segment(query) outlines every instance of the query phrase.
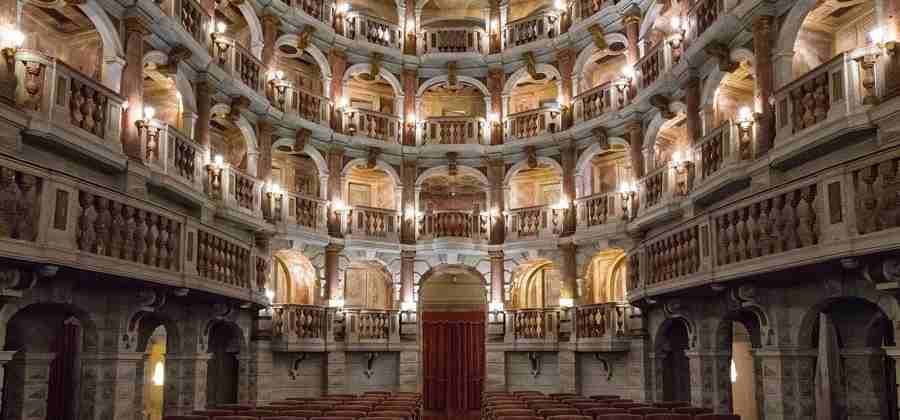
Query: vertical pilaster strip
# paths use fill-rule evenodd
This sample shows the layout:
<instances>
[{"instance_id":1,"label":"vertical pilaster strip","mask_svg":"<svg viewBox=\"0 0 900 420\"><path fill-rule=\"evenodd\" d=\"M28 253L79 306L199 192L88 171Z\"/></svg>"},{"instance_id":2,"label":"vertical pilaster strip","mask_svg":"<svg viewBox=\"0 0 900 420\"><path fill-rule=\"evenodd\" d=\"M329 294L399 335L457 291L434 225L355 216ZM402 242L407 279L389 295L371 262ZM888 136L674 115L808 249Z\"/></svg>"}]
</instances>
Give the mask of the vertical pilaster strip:
<instances>
[{"instance_id":1,"label":"vertical pilaster strip","mask_svg":"<svg viewBox=\"0 0 900 420\"><path fill-rule=\"evenodd\" d=\"M143 161L140 135L136 123L143 118L143 83L144 37L149 34L146 24L142 19L135 17L127 17L125 21L125 32L124 41L126 66L123 71L120 92L126 99L128 105L124 113L122 136L123 148L126 155L135 160Z\"/></svg>"},{"instance_id":2,"label":"vertical pilaster strip","mask_svg":"<svg viewBox=\"0 0 900 420\"><path fill-rule=\"evenodd\" d=\"M266 120L261 120L257 123L258 133L258 147L259 157L257 167L257 174L258 178L264 181L268 180L271 173L272 165L272 149L274 130L273 124Z\"/></svg>"},{"instance_id":3,"label":"vertical pilaster strip","mask_svg":"<svg viewBox=\"0 0 900 420\"><path fill-rule=\"evenodd\" d=\"M686 111L687 115L686 120L687 135L689 144L694 145L701 139L701 128L702 124L701 120L700 107L701 94L699 77L691 76L684 85Z\"/></svg>"},{"instance_id":4,"label":"vertical pilaster strip","mask_svg":"<svg viewBox=\"0 0 900 420\"><path fill-rule=\"evenodd\" d=\"M343 246L336 244L330 244L326 246L325 253L325 274L328 291L327 299L330 300L335 299L342 294L339 287L338 262L338 258L343 248Z\"/></svg>"},{"instance_id":5,"label":"vertical pilaster strip","mask_svg":"<svg viewBox=\"0 0 900 420\"><path fill-rule=\"evenodd\" d=\"M774 20L772 16L763 15L756 18L752 23L756 73L755 106L757 114L756 155L758 157L766 153L773 145L775 137L775 115L773 102L774 96L774 69L771 50L774 24Z\"/></svg>"},{"instance_id":6,"label":"vertical pilaster strip","mask_svg":"<svg viewBox=\"0 0 900 420\"><path fill-rule=\"evenodd\" d=\"M339 394L347 392L347 360L346 353L342 351L333 351L327 353L327 363L326 367L327 383L327 394Z\"/></svg>"}]
</instances>

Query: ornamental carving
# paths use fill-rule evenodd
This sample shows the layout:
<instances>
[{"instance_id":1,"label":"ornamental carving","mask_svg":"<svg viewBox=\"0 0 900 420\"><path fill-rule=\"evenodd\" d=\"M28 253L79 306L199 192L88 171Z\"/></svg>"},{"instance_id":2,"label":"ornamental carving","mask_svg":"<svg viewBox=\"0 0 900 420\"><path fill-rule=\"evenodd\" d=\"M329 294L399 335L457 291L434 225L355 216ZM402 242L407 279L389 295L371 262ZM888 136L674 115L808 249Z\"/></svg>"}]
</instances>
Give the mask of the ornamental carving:
<instances>
[{"instance_id":1,"label":"ornamental carving","mask_svg":"<svg viewBox=\"0 0 900 420\"><path fill-rule=\"evenodd\" d=\"M891 159L878 163L869 165L854 172L853 177L854 187L856 191L856 203L857 229L862 235L900 226L900 179L898 179L898 159Z\"/></svg>"},{"instance_id":2,"label":"ornamental carving","mask_svg":"<svg viewBox=\"0 0 900 420\"><path fill-rule=\"evenodd\" d=\"M309 46L313 36L316 30L314 26L310 25L306 25L301 33L298 34L297 38L297 42L296 46L298 51L302 53Z\"/></svg>"},{"instance_id":3,"label":"ornamental carving","mask_svg":"<svg viewBox=\"0 0 900 420\"><path fill-rule=\"evenodd\" d=\"M32 175L5 167L0 167L0 238L9 238L30 241L34 241L37 235L36 221L39 219L40 207L39 199L42 180Z\"/></svg>"}]
</instances>

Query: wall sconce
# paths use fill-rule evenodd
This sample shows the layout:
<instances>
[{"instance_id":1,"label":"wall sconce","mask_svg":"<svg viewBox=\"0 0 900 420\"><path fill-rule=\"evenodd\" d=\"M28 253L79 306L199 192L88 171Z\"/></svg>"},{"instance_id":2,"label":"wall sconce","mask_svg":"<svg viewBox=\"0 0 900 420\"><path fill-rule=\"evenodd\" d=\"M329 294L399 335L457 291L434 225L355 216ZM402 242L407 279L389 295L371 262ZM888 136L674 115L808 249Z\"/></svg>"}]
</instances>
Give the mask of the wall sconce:
<instances>
[{"instance_id":1,"label":"wall sconce","mask_svg":"<svg viewBox=\"0 0 900 420\"><path fill-rule=\"evenodd\" d=\"M221 196L222 180L222 175L224 167L224 160L222 155L217 154L207 166L208 178L209 178L210 190L214 196Z\"/></svg>"},{"instance_id":2,"label":"wall sconce","mask_svg":"<svg viewBox=\"0 0 900 420\"><path fill-rule=\"evenodd\" d=\"M275 95L275 100L277 103L280 110L284 111L284 104L286 100L286 91L290 84L290 83L284 80L284 72L280 70L271 71L272 76L269 82Z\"/></svg>"},{"instance_id":3,"label":"wall sconce","mask_svg":"<svg viewBox=\"0 0 900 420\"><path fill-rule=\"evenodd\" d=\"M267 288L264 289L264 294L268 301L270 305L274 302L275 293L271 289Z\"/></svg>"},{"instance_id":4,"label":"wall sconce","mask_svg":"<svg viewBox=\"0 0 900 420\"><path fill-rule=\"evenodd\" d=\"M331 206L332 211L338 212L342 212L348 209L348 208L345 203L341 200L340 199L336 199L336 200L329 202L330 208Z\"/></svg>"},{"instance_id":5,"label":"wall sconce","mask_svg":"<svg viewBox=\"0 0 900 420\"><path fill-rule=\"evenodd\" d=\"M145 160L149 161L154 160L157 156L160 131L158 127L151 126L151 121L153 120L155 113L155 109L151 106L146 106L143 111L143 119L135 120L135 125L137 128L139 137L146 131L146 145Z\"/></svg>"},{"instance_id":6,"label":"wall sconce","mask_svg":"<svg viewBox=\"0 0 900 420\"><path fill-rule=\"evenodd\" d=\"M622 206L621 208L624 220L630 220L629 210L630 206L634 201L637 191L637 186L632 182L624 182L620 184L618 191L622 202Z\"/></svg>"},{"instance_id":7,"label":"wall sconce","mask_svg":"<svg viewBox=\"0 0 900 420\"><path fill-rule=\"evenodd\" d=\"M693 163L689 158L688 153L680 151L675 151L672 155L670 164L675 172L676 180L676 191L681 195L686 195L692 189L693 179Z\"/></svg>"},{"instance_id":8,"label":"wall sconce","mask_svg":"<svg viewBox=\"0 0 900 420\"><path fill-rule=\"evenodd\" d=\"M570 298L561 298L560 297L559 302L561 308L570 308L574 306L574 299Z\"/></svg>"},{"instance_id":9,"label":"wall sconce","mask_svg":"<svg viewBox=\"0 0 900 420\"><path fill-rule=\"evenodd\" d=\"M220 21L214 25L213 31L211 34L211 38L215 47L218 60L220 65L224 64L227 59L227 53L231 46L229 39L225 35L227 28L227 23Z\"/></svg>"},{"instance_id":10,"label":"wall sconce","mask_svg":"<svg viewBox=\"0 0 900 420\"><path fill-rule=\"evenodd\" d=\"M338 103L338 108L340 109L347 108L349 105L349 99L345 96L343 96L339 98Z\"/></svg>"},{"instance_id":11,"label":"wall sconce","mask_svg":"<svg viewBox=\"0 0 900 420\"><path fill-rule=\"evenodd\" d=\"M0 34L0 45L2 45L2 53L5 60L10 71L14 70L16 53L24 42L25 36L22 32L14 28L10 28L2 31Z\"/></svg>"},{"instance_id":12,"label":"wall sconce","mask_svg":"<svg viewBox=\"0 0 900 420\"><path fill-rule=\"evenodd\" d=\"M745 106L739 109L737 120L738 129L739 151L741 160L747 160L751 159L752 145L752 132L755 116L749 107Z\"/></svg>"},{"instance_id":13,"label":"wall sconce","mask_svg":"<svg viewBox=\"0 0 900 420\"><path fill-rule=\"evenodd\" d=\"M338 14L343 15L349 12L350 8L350 3L346 1L341 3L337 6L336 11Z\"/></svg>"},{"instance_id":14,"label":"wall sconce","mask_svg":"<svg viewBox=\"0 0 900 420\"><path fill-rule=\"evenodd\" d=\"M265 214L264 215L269 221L280 221L282 212L282 202L283 198L282 194L282 190L279 184L273 182L269 182L266 187L266 201L267 205L263 209Z\"/></svg>"}]
</instances>

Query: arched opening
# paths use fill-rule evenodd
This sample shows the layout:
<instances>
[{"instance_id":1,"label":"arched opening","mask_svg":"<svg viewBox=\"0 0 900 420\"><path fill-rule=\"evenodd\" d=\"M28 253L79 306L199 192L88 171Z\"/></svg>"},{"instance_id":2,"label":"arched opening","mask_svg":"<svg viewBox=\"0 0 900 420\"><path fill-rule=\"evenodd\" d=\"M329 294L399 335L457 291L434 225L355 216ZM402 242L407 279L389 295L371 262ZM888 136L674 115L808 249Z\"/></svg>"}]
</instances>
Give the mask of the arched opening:
<instances>
[{"instance_id":1,"label":"arched opening","mask_svg":"<svg viewBox=\"0 0 900 420\"><path fill-rule=\"evenodd\" d=\"M298 251L290 250L283 250L275 253L274 258L275 263L273 268L274 274L270 283L267 288L272 297L272 304L277 305L313 305L317 302L319 293L317 272L307 257Z\"/></svg>"},{"instance_id":2,"label":"arched opening","mask_svg":"<svg viewBox=\"0 0 900 420\"><path fill-rule=\"evenodd\" d=\"M45 412L48 419L73 420L81 417L81 388L93 384L93 378L82 374L82 355L91 352L90 346L96 344L95 330L82 311L69 305L40 303L27 306L16 313L7 324L5 350L16 352L12 360L5 365L3 404L4 414L29 411ZM39 401L25 394L35 389L44 390L46 399L41 407ZM46 375L34 375L35 370L46 366Z\"/></svg>"},{"instance_id":3,"label":"arched opening","mask_svg":"<svg viewBox=\"0 0 900 420\"><path fill-rule=\"evenodd\" d=\"M223 404L233 404L238 403L239 378L240 369L238 357L243 347L243 334L240 328L234 323L223 321L217 321L209 329L208 350L211 355L207 370L207 407L215 408Z\"/></svg>"},{"instance_id":4,"label":"arched opening","mask_svg":"<svg viewBox=\"0 0 900 420\"><path fill-rule=\"evenodd\" d=\"M178 70L152 62L145 63L143 83L143 102L145 109L152 108L153 112L153 119L175 129L187 136L192 128L192 120L185 120L185 115L192 113L185 109L181 94L176 87L175 73Z\"/></svg>"},{"instance_id":5,"label":"arched opening","mask_svg":"<svg viewBox=\"0 0 900 420\"><path fill-rule=\"evenodd\" d=\"M861 298L838 298L816 306L805 317L801 331L801 344L811 346L816 352L815 372L810 372L815 378L812 384L815 388L804 391L816 396L817 415L838 418L850 417L864 419L896 419L898 411L896 393L897 381L896 366L894 360L886 356L883 348L895 346L893 323L877 305ZM856 404L855 401L869 401L865 404Z\"/></svg>"},{"instance_id":6,"label":"arched opening","mask_svg":"<svg viewBox=\"0 0 900 420\"><path fill-rule=\"evenodd\" d=\"M104 79L103 69L104 65L104 45L100 34L91 20L79 6L68 3L55 3L44 6L34 2L25 2L22 8L21 30L26 37L22 49L35 50L61 61L71 69L98 83ZM115 91L119 91L119 86L109 87Z\"/></svg>"},{"instance_id":7,"label":"arched opening","mask_svg":"<svg viewBox=\"0 0 900 420\"><path fill-rule=\"evenodd\" d=\"M474 169L469 168L461 172L457 169L453 171L448 170L432 174L420 180L418 188L419 194L418 201L419 205L418 214L422 214L419 235L420 239L432 239L446 237L485 238L488 233L487 219L481 216L487 208L487 187L484 176Z\"/></svg>"},{"instance_id":8,"label":"arched opening","mask_svg":"<svg viewBox=\"0 0 900 420\"><path fill-rule=\"evenodd\" d=\"M515 138L527 138L550 133L555 133L561 129L561 117L560 80L558 74L552 73L544 73L537 70L524 75L514 82L513 87L508 94L506 129L506 135Z\"/></svg>"},{"instance_id":9,"label":"arched opening","mask_svg":"<svg viewBox=\"0 0 900 420\"><path fill-rule=\"evenodd\" d=\"M600 87L611 83L619 79L622 75L622 70L627 64L626 56L624 53L627 47L623 42L614 42L609 44L608 49L596 52L590 58L583 68L580 77L578 88L578 92L582 92L586 93Z\"/></svg>"},{"instance_id":10,"label":"arched opening","mask_svg":"<svg viewBox=\"0 0 900 420\"><path fill-rule=\"evenodd\" d=\"M266 92L271 102L282 111L295 111L301 118L318 123L324 123L332 110L326 97L328 82L323 74L318 62L309 51L300 51L295 44L282 43L278 45L274 67L269 70Z\"/></svg>"},{"instance_id":11,"label":"arched opening","mask_svg":"<svg viewBox=\"0 0 900 420\"><path fill-rule=\"evenodd\" d=\"M457 81L451 85L450 81L429 85L420 97L421 104L419 108L423 122L422 143L427 144L484 144L490 133L487 123L487 106L485 93L469 82Z\"/></svg>"},{"instance_id":12,"label":"arched opening","mask_svg":"<svg viewBox=\"0 0 900 420\"><path fill-rule=\"evenodd\" d=\"M587 159L576 171L576 188L579 198L602 194L609 194L619 191L622 184L632 182L632 170L627 154L627 146L619 143L611 143L609 149L600 150Z\"/></svg>"},{"instance_id":13,"label":"arched opening","mask_svg":"<svg viewBox=\"0 0 900 420\"><path fill-rule=\"evenodd\" d=\"M657 376L661 386L661 397L663 401L691 401L691 379L690 362L686 352L689 348L689 333L686 321L670 318L665 321L658 334L655 347L657 362L656 366L659 372Z\"/></svg>"},{"instance_id":14,"label":"arched opening","mask_svg":"<svg viewBox=\"0 0 900 420\"><path fill-rule=\"evenodd\" d=\"M317 164L310 155L302 151L295 151L293 147L285 145L275 146L273 157L271 176L271 181L277 183L285 190L309 198L317 199L321 197L323 192L322 181Z\"/></svg>"},{"instance_id":15,"label":"arched opening","mask_svg":"<svg viewBox=\"0 0 900 420\"><path fill-rule=\"evenodd\" d=\"M490 44L485 21L486 17L484 11L490 5L485 1L458 2L454 1L429 1L422 10L420 32L424 41L419 51L423 53L474 53L483 54L489 51Z\"/></svg>"},{"instance_id":16,"label":"arched opening","mask_svg":"<svg viewBox=\"0 0 900 420\"><path fill-rule=\"evenodd\" d=\"M343 90L344 102L340 105L343 110L343 128L345 133L351 135L357 135L398 144L403 131L400 128L400 117L402 110L398 88L393 82L386 79L381 70L376 74L372 74L371 68L351 74L349 69L345 77Z\"/></svg>"},{"instance_id":17,"label":"arched opening","mask_svg":"<svg viewBox=\"0 0 900 420\"><path fill-rule=\"evenodd\" d=\"M251 26L243 14L239 7L239 2L232 2L224 2L224 6L217 3L213 17L214 21L214 30L217 36L221 35L231 40L236 44L236 48L249 52L253 46L253 38ZM251 52L249 55L254 56Z\"/></svg>"},{"instance_id":18,"label":"arched opening","mask_svg":"<svg viewBox=\"0 0 900 420\"><path fill-rule=\"evenodd\" d=\"M867 46L873 41L870 37L870 33L877 25L874 1L867 0L857 1L825 0L818 3L804 18L793 44L793 59L791 65L791 80L795 80L844 52Z\"/></svg>"},{"instance_id":19,"label":"arched opening","mask_svg":"<svg viewBox=\"0 0 900 420\"><path fill-rule=\"evenodd\" d=\"M347 204L352 207L368 208L390 210L396 210L398 201L396 183L392 175L380 166L371 166L364 164L357 164L349 168L345 173L344 190Z\"/></svg>"},{"instance_id":20,"label":"arched opening","mask_svg":"<svg viewBox=\"0 0 900 420\"><path fill-rule=\"evenodd\" d=\"M562 173L559 168L544 161L539 161L534 167L524 168L518 171L509 178L509 195L507 208L514 209L519 209L531 207L555 205L563 200L562 183Z\"/></svg>"},{"instance_id":21,"label":"arched opening","mask_svg":"<svg viewBox=\"0 0 900 420\"><path fill-rule=\"evenodd\" d=\"M680 115L675 118L664 122L658 132L655 140L646 151L647 162L646 166L649 178L654 172L667 170L671 165L675 165L689 159L689 145L686 128L686 119L684 115Z\"/></svg>"},{"instance_id":22,"label":"arched opening","mask_svg":"<svg viewBox=\"0 0 900 420\"><path fill-rule=\"evenodd\" d=\"M161 325L153 330L147 342L143 367L144 376L142 374L143 410L144 417L148 420L161 420L164 412L164 388L166 376L165 359L167 344L167 334L165 326Z\"/></svg>"},{"instance_id":23,"label":"arched opening","mask_svg":"<svg viewBox=\"0 0 900 420\"><path fill-rule=\"evenodd\" d=\"M626 303L625 297L627 273L626 255L623 249L608 249L599 252L593 256L587 265L582 287L583 291L580 295L584 304L621 303Z\"/></svg>"},{"instance_id":24,"label":"arched opening","mask_svg":"<svg viewBox=\"0 0 900 420\"><path fill-rule=\"evenodd\" d=\"M549 260L542 259L519 265L513 274L509 297L505 307L512 309L538 309L559 307L560 303L561 277L558 267Z\"/></svg>"},{"instance_id":25,"label":"arched opening","mask_svg":"<svg viewBox=\"0 0 900 420\"><path fill-rule=\"evenodd\" d=\"M344 308L358 310L390 310L394 309L395 296L392 277L381 263L373 261L354 262L344 270Z\"/></svg>"},{"instance_id":26,"label":"arched opening","mask_svg":"<svg viewBox=\"0 0 900 420\"><path fill-rule=\"evenodd\" d=\"M255 177L256 171L255 153L251 155L251 147L241 128L234 117L225 112L214 112L210 121L210 129L211 155L215 163L220 160L234 169L240 170L246 174Z\"/></svg>"},{"instance_id":27,"label":"arched opening","mask_svg":"<svg viewBox=\"0 0 900 420\"><path fill-rule=\"evenodd\" d=\"M757 395L757 390L762 380L758 375L753 352L762 346L760 316L749 310L741 310L728 314L719 325L716 334L716 343L718 352L731 357L720 357L715 359L718 390L725 394L718 398L720 406L715 408L717 412L739 414L742 419L753 420L759 419L763 408L765 395Z\"/></svg>"},{"instance_id":28,"label":"arched opening","mask_svg":"<svg viewBox=\"0 0 900 420\"><path fill-rule=\"evenodd\" d=\"M419 288L419 307L422 323L423 387L424 409L454 412L464 412L479 409L486 375L485 362L485 316L487 308L488 294L483 276L472 268L460 265L443 265L433 268L423 275Z\"/></svg>"}]
</instances>

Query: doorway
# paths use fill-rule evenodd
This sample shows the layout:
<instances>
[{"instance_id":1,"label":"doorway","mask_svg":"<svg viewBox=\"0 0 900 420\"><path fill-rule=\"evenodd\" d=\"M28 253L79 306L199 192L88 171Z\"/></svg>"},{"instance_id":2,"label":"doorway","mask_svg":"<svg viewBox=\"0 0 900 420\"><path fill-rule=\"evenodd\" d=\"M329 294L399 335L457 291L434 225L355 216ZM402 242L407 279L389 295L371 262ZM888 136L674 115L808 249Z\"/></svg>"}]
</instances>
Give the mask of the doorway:
<instances>
[{"instance_id":1,"label":"doorway","mask_svg":"<svg viewBox=\"0 0 900 420\"><path fill-rule=\"evenodd\" d=\"M480 403L486 375L485 349L486 291L484 280L480 273L470 267L455 265L437 266L422 277L419 296L419 308L421 315L421 340L424 405L426 410L453 413L462 413L480 409Z\"/></svg>"}]
</instances>

